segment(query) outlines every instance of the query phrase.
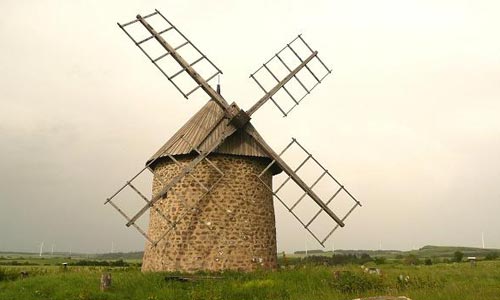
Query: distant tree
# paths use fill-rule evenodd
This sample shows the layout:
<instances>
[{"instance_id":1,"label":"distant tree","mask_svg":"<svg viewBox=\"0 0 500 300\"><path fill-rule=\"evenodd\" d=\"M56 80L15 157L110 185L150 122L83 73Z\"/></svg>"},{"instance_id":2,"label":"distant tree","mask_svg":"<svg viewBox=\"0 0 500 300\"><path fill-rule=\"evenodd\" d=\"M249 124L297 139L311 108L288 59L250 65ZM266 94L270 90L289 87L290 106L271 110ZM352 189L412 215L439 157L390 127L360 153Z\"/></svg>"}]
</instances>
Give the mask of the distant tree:
<instances>
[{"instance_id":1,"label":"distant tree","mask_svg":"<svg viewBox=\"0 0 500 300\"><path fill-rule=\"evenodd\" d=\"M425 265L432 265L432 260L430 258L426 258L424 262Z\"/></svg>"},{"instance_id":2,"label":"distant tree","mask_svg":"<svg viewBox=\"0 0 500 300\"><path fill-rule=\"evenodd\" d=\"M460 251L455 251L453 257L454 257L454 261L457 262L461 262L463 259L464 254Z\"/></svg>"}]
</instances>

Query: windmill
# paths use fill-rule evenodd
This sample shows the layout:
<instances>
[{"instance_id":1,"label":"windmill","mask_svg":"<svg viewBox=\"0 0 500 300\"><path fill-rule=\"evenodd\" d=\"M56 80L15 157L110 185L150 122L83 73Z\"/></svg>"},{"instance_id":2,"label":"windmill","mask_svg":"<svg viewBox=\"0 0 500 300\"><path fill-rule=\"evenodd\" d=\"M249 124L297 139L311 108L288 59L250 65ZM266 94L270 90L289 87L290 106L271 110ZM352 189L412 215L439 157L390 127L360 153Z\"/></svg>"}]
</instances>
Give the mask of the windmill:
<instances>
[{"instance_id":1,"label":"windmill","mask_svg":"<svg viewBox=\"0 0 500 300\"><path fill-rule=\"evenodd\" d=\"M264 95L248 110L243 110L234 102L230 103L221 95L219 84L215 90L210 83L223 72L170 22L158 11L145 16L137 15L135 20L118 25L133 42L187 100L195 93L209 96L208 102L147 161L146 165L104 202L115 208L127 221L126 226L133 226L145 237L146 243L142 271L187 271L235 269L248 271L258 268L275 268L277 264L276 233L273 197L284 206L322 247L338 227L343 227L345 220L357 206L361 205L328 170L321 165L304 146L294 139L278 154L264 140L250 121L255 112L270 100L285 117L331 72L300 34L250 75ZM119 204L119 197L125 190L134 192L143 206L131 216ZM147 170L153 173L152 197L147 197L136 185L135 180ZM283 159L292 149L301 153L306 157L294 168ZM299 173L312 163L319 171L317 179L305 180ZM332 210L341 196L348 200L349 204L341 216ZM149 210L149 225L147 231L137 223ZM278 187L273 187L273 175L283 175ZM287 186L294 186L299 192L283 194ZM310 214L307 219L301 213L307 210ZM329 195L319 195L327 190ZM318 189L326 184L328 188Z\"/></svg>"}]
</instances>

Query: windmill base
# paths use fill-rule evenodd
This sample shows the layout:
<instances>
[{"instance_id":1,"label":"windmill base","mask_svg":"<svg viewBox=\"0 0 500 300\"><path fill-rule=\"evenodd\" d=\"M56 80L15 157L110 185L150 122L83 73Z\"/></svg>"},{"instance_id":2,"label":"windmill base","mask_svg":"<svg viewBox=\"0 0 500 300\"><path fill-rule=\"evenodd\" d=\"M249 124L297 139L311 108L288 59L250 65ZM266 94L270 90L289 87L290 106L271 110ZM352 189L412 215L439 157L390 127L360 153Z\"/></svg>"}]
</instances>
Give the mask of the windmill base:
<instances>
[{"instance_id":1,"label":"windmill base","mask_svg":"<svg viewBox=\"0 0 500 300\"><path fill-rule=\"evenodd\" d=\"M275 220L272 194L257 177L264 169L269 162L268 158L249 157L219 154L210 154L209 159L224 173L223 177L206 160L199 164L191 174L206 187L212 187L209 193L203 197L203 191L192 177L187 176L164 198L156 203L154 207L159 209L163 216L153 209L151 209L148 235L155 239L163 235L170 225L166 219L179 221L175 226L155 247L147 241L141 271L178 271L185 272L230 270L251 271L258 269L273 269L277 267L276 237ZM194 156L177 156L180 166L166 159L154 164L153 194L161 189L161 182L173 177L179 172L180 168L192 160ZM267 185L272 186L272 173L268 172L260 177Z\"/></svg>"}]
</instances>

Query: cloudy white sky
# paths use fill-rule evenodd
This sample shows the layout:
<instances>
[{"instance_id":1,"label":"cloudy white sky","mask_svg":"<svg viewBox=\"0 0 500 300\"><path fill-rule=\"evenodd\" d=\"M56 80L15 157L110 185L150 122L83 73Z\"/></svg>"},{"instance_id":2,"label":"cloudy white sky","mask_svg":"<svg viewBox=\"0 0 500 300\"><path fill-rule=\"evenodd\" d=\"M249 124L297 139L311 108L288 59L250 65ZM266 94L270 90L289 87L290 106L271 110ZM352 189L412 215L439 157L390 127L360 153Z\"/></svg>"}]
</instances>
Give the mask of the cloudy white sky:
<instances>
[{"instance_id":1,"label":"cloudy white sky","mask_svg":"<svg viewBox=\"0 0 500 300\"><path fill-rule=\"evenodd\" d=\"M63 251L106 252L114 241L116 251L142 250L144 242L137 232L124 226L124 220L102 201L126 180L204 103L200 101L186 101L143 56L115 24L133 19L137 13L146 14L157 8L167 16L225 72L221 80L225 97L246 109L261 95L247 76L298 33L302 33L334 71L288 118L284 118L269 104L254 115L254 125L272 146L280 150L293 135L301 142L340 179L364 205L348 219L347 226L333 236L336 248L365 249L410 249L428 244L480 246L483 231L487 247L500 247L500 41L500 4L493 0L459 1L433 0L249 1L44 1L1 0L0 30L0 250L35 251L42 241ZM291 250L319 247L276 202L279 250Z\"/></svg>"}]
</instances>

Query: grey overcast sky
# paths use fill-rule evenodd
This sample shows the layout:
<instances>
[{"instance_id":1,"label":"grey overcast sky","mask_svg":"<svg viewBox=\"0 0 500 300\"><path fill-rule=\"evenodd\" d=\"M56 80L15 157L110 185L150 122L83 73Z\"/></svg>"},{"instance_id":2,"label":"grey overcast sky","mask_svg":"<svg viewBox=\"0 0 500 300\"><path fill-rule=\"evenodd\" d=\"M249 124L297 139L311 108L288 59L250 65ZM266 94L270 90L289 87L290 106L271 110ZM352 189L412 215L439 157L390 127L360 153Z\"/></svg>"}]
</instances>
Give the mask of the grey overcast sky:
<instances>
[{"instance_id":1,"label":"grey overcast sky","mask_svg":"<svg viewBox=\"0 0 500 300\"><path fill-rule=\"evenodd\" d=\"M480 246L483 231L487 247L500 247L500 18L500 3L495 0L395 0L191 1L1 0L0 5L0 168L0 250L36 251L42 241L61 251L107 252L113 242L117 251L141 250L145 242L137 232L124 226L124 221L111 207L103 206L103 201L138 169L205 102L185 100L136 48L116 25L158 8L225 72L221 80L224 97L249 108L261 93L247 76L300 32L334 71L289 117L283 119L270 103L255 115L253 123L272 146L280 150L293 136L302 143L341 180L364 205L347 220L347 226L333 235L336 248L355 249L397 249L410 249L428 244ZM276 202L279 250L320 248Z\"/></svg>"}]
</instances>

